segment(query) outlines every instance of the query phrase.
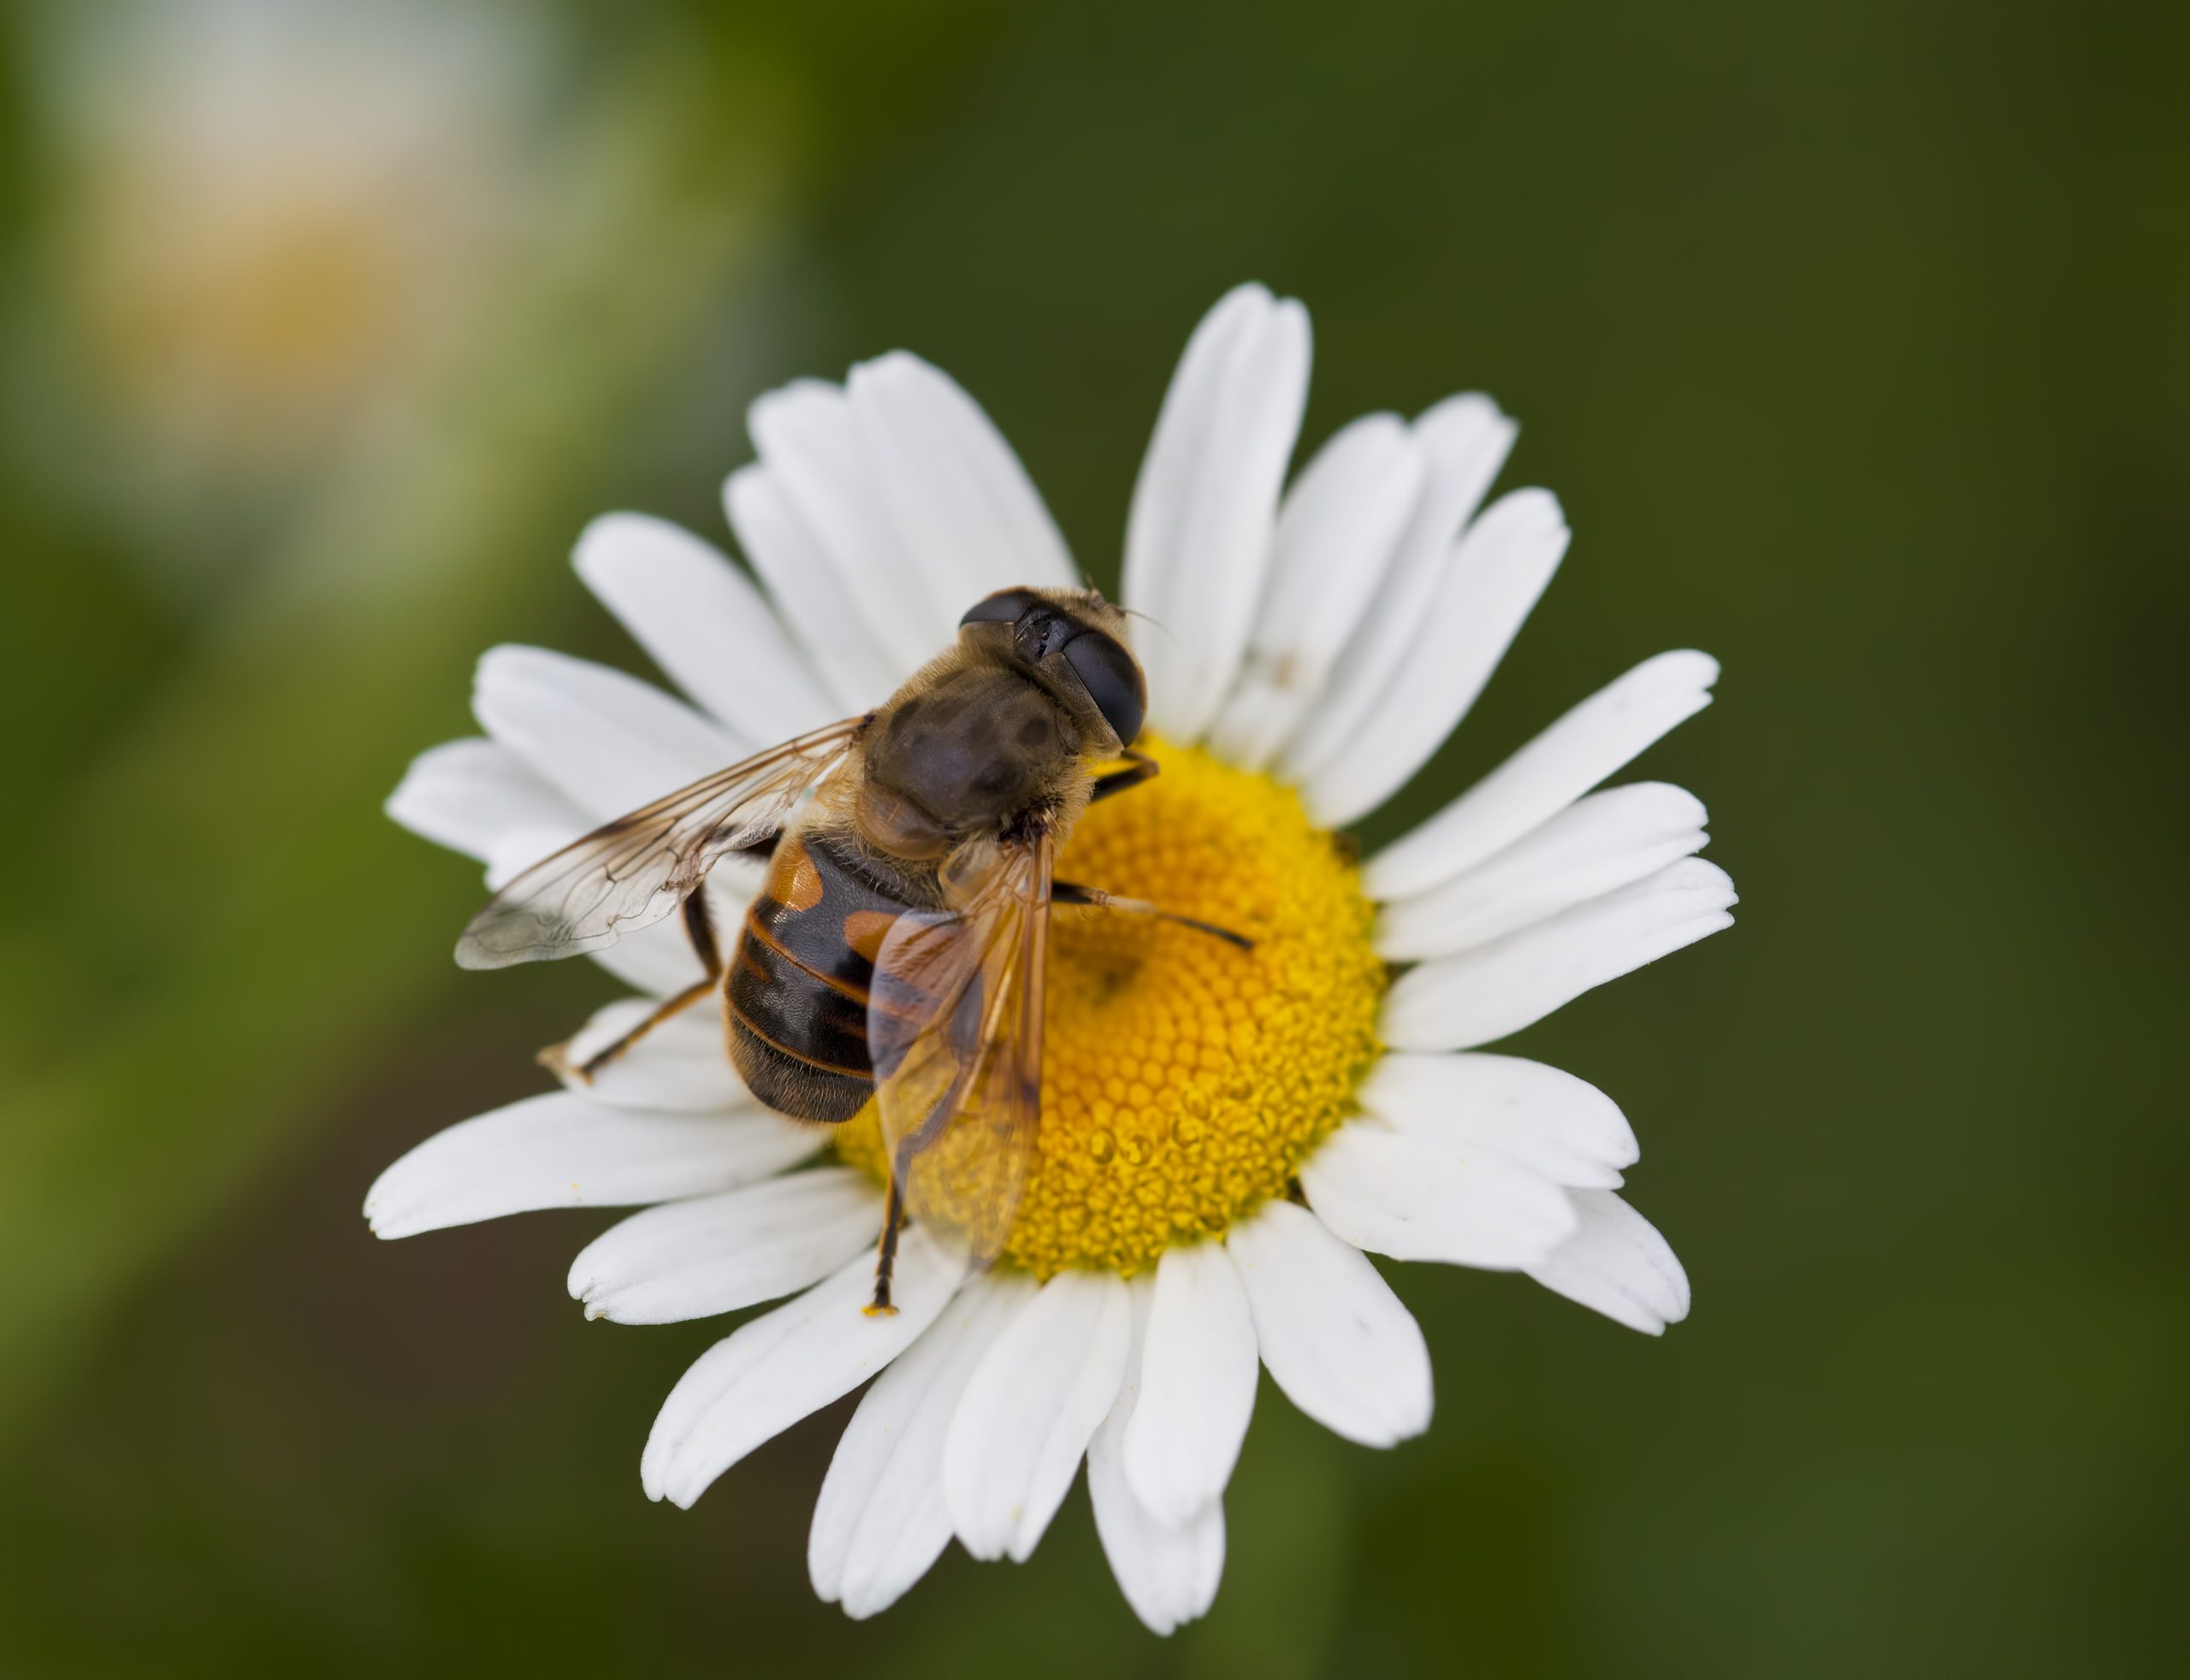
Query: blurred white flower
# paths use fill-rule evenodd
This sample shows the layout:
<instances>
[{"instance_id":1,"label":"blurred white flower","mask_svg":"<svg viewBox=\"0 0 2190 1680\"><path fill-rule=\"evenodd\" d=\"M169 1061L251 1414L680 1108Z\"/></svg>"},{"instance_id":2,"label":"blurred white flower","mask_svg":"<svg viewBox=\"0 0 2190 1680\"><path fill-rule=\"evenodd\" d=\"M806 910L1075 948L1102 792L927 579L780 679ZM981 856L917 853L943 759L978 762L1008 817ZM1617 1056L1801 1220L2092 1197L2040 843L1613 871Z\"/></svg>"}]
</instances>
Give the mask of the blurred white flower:
<instances>
[{"instance_id":1,"label":"blurred white flower","mask_svg":"<svg viewBox=\"0 0 2190 1680\"><path fill-rule=\"evenodd\" d=\"M527 140L553 62L550 41L530 15L499 5L448 7L405 0L141 0L57 9L35 39L54 213L43 277L68 329L54 375L129 457L125 493L154 518L228 497L277 492L361 425L415 396L488 299L495 261L542 198Z\"/></svg>"}]
</instances>

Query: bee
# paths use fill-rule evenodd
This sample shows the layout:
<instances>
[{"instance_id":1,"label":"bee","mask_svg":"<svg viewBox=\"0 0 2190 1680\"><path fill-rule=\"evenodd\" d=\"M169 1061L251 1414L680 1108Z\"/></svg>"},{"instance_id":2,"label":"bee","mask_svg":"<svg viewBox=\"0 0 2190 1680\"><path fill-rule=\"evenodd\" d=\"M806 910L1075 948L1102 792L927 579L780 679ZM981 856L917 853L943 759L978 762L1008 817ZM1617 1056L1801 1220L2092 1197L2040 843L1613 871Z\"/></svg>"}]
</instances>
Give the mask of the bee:
<instances>
[{"instance_id":1,"label":"bee","mask_svg":"<svg viewBox=\"0 0 2190 1680\"><path fill-rule=\"evenodd\" d=\"M1146 714L1146 681L1126 641L1124 613L1093 590L1015 588L989 595L964 614L956 639L875 711L804 734L608 823L516 877L470 922L456 949L462 967L489 968L595 950L678 912L707 977L666 1002L622 1038L573 1067L542 1057L583 1081L666 1018L720 991L730 1058L758 1100L794 1119L839 1125L876 1101L890 1180L869 1313L889 1313L898 1231L909 1216L988 1266L1002 1250L1039 1137L1047 935L1055 904L1163 918L1250 949L1243 936L1088 885L1055 879L1053 858L1089 805L1146 782L1159 766L1133 748ZM732 853L767 857L769 869L725 962L701 884L712 867Z\"/></svg>"}]
</instances>

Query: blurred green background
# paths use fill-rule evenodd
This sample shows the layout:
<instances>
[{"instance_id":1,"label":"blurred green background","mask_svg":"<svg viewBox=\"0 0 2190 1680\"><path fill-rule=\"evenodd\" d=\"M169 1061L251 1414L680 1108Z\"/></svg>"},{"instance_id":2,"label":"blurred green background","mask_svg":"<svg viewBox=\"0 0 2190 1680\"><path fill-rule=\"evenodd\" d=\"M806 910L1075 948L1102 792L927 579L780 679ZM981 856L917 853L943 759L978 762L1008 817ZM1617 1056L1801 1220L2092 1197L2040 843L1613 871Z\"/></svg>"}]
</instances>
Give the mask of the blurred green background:
<instances>
[{"instance_id":1,"label":"blurred green background","mask_svg":"<svg viewBox=\"0 0 2190 1680\"><path fill-rule=\"evenodd\" d=\"M2181 6L1890 4L547 7L57 0L0 5L0 765L9 792L0 947L0 1672L40 1675L442 1672L1699 1675L2131 1674L2179 1658L2187 1313L2179 944L2190 403L2190 31ZM466 729L470 660L506 638L639 663L565 565L589 516L634 506L722 535L715 498L759 391L902 345L952 370L1016 443L1086 565L1114 580L1128 488L1174 358L1204 307L1250 276L1305 299L1317 333L1307 447L1352 414L1483 387L1524 423L1507 482L1554 486L1577 534L1566 567L1464 733L1369 832L1392 833L1641 656L1696 644L1725 661L1720 702L1642 765L1701 792L1745 903L1737 930L1579 1003L1515 1043L1613 1092L1646 1143L1634 1192L1692 1272L1696 1316L1654 1344L1506 1277L1416 1267L1398 1280L1436 1355L1440 1414L1427 1440L1373 1455L1309 1427L1266 1385L1233 1496L1228 1575L1209 1620L1159 1642L1117 1599L1078 1494L1028 1566L946 1562L894 1612L861 1627L810 1599L803 1536L842 1405L739 1466L688 1516L642 1498L636 1455L660 1396L720 1324L630 1332L583 1322L560 1279L604 1214L544 1215L383 1246L357 1211L377 1168L439 1126L540 1087L529 1053L607 991L585 965L482 979L447 962L477 872L388 824L377 808L412 752Z\"/></svg>"}]
</instances>

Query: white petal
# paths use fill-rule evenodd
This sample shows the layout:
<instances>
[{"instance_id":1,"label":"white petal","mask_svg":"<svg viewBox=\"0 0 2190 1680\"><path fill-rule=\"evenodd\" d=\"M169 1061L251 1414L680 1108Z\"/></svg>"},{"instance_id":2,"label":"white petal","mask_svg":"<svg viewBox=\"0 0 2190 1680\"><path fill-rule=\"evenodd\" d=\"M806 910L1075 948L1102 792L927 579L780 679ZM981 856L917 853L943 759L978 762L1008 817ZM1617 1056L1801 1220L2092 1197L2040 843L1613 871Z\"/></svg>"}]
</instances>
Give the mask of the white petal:
<instances>
[{"instance_id":1,"label":"white petal","mask_svg":"<svg viewBox=\"0 0 2190 1680\"><path fill-rule=\"evenodd\" d=\"M1433 1407L1431 1369L1426 1342L1415 1320L1364 1255L1335 1234L1304 1207L1276 1201L1231 1228L1225 1241L1249 1297L1261 1358L1278 1386L1300 1411L1344 1438L1373 1447L1387 1447L1427 1430Z\"/></svg>"},{"instance_id":2,"label":"white petal","mask_svg":"<svg viewBox=\"0 0 2190 1680\"><path fill-rule=\"evenodd\" d=\"M1179 742L1194 741L1206 729L1232 684L1264 589L1280 488L1305 406L1311 352L1308 316L1296 300L1275 300L1263 287L1248 284L1226 295L1195 329L1169 388L1132 499L1124 565L1124 600L1154 620L1134 642L1151 686L1150 723Z\"/></svg>"},{"instance_id":3,"label":"white petal","mask_svg":"<svg viewBox=\"0 0 2190 1680\"><path fill-rule=\"evenodd\" d=\"M1663 654L1642 664L1573 709L1431 819L1372 858L1364 870L1364 884L1373 898L1388 901L1423 891L1489 858L1554 816L1681 722L1708 705L1719 666L1705 654L1685 651Z\"/></svg>"},{"instance_id":4,"label":"white petal","mask_svg":"<svg viewBox=\"0 0 2190 1680\"><path fill-rule=\"evenodd\" d=\"M1605 1191L1578 1190L1570 1192L1580 1219L1579 1230L1541 1264L1529 1269L1529 1275L1554 1292L1645 1334L1660 1334L1666 1325L1686 1318L1691 1297L1687 1275L1666 1240L1651 1224L1619 1197Z\"/></svg>"},{"instance_id":5,"label":"white petal","mask_svg":"<svg viewBox=\"0 0 2190 1680\"><path fill-rule=\"evenodd\" d=\"M1302 790L1314 819L1329 828L1348 824L1376 807L1407 781L1447 738L1477 697L1564 556L1571 536L1556 499L1543 490L1520 490L1503 497L1469 528L1423 616L1419 630L1358 729L1355 748L1303 778Z\"/></svg>"},{"instance_id":6,"label":"white petal","mask_svg":"<svg viewBox=\"0 0 2190 1680\"><path fill-rule=\"evenodd\" d=\"M966 604L945 600L940 579L926 573L922 557L908 548L895 528L873 460L843 390L819 382L802 381L762 396L751 406L748 423L762 463L847 589L850 606L878 643L893 655L893 667L908 673L948 644Z\"/></svg>"},{"instance_id":7,"label":"white petal","mask_svg":"<svg viewBox=\"0 0 2190 1680\"><path fill-rule=\"evenodd\" d=\"M997 1337L1033 1293L1033 1282L1021 1275L978 1277L962 1290L929 1330L886 1369L863 1398L835 1451L816 1505L808 1544L808 1571L817 1594L824 1602L840 1602L849 1616L862 1619L887 1608L925 1574L949 1542L952 1530L943 1489L943 1457L950 1423L971 1376Z\"/></svg>"},{"instance_id":8,"label":"white petal","mask_svg":"<svg viewBox=\"0 0 2190 1680\"><path fill-rule=\"evenodd\" d=\"M385 805L388 815L416 834L484 861L503 837L513 831L553 829L579 832L588 825L583 814L508 748L490 739L471 737L444 742L416 757Z\"/></svg>"},{"instance_id":9,"label":"white petal","mask_svg":"<svg viewBox=\"0 0 2190 1680\"><path fill-rule=\"evenodd\" d=\"M708 1113L754 1106L728 1057L720 1002L708 997L655 1026L636 1044L601 1067L587 1084L571 1077L568 1087L611 1106L672 1112ZM563 1061L575 1068L623 1036L654 1010L654 998L623 998L601 1008L565 1045Z\"/></svg>"},{"instance_id":10,"label":"white petal","mask_svg":"<svg viewBox=\"0 0 2190 1680\"><path fill-rule=\"evenodd\" d=\"M1376 949L1392 961L1412 961L1471 949L1637 880L1701 849L1707 843L1705 807L1693 795L1666 784L1643 783L1604 790L1587 796L1483 862L1429 890L1384 906L1376 926Z\"/></svg>"},{"instance_id":11,"label":"white petal","mask_svg":"<svg viewBox=\"0 0 2190 1680\"><path fill-rule=\"evenodd\" d=\"M728 1312L806 1288L873 1245L882 1227L883 1198L870 1179L850 1168L829 1168L784 1174L725 1193L653 1207L613 1227L579 1253L568 1276L569 1293L586 1304L588 1316L633 1324L675 1322Z\"/></svg>"},{"instance_id":12,"label":"white petal","mask_svg":"<svg viewBox=\"0 0 2190 1680\"><path fill-rule=\"evenodd\" d=\"M823 1139L820 1133L756 1109L733 1115L648 1114L611 1108L559 1091L532 1097L457 1124L427 1139L383 1172L368 1193L364 1210L376 1234L394 1239L528 1210L561 1207L632 1205L720 1191L771 1175L812 1154Z\"/></svg>"},{"instance_id":13,"label":"white petal","mask_svg":"<svg viewBox=\"0 0 2190 1680\"><path fill-rule=\"evenodd\" d=\"M1687 857L1631 885L1465 953L1421 965L1402 974L1385 997L1380 1027L1386 1044L1402 1050L1467 1049L1495 1041L1531 1024L1588 991L1731 925L1735 891L1724 871L1700 859Z\"/></svg>"},{"instance_id":14,"label":"white petal","mask_svg":"<svg viewBox=\"0 0 2190 1680\"><path fill-rule=\"evenodd\" d=\"M1295 782L1323 769L1359 742L1364 723L1415 639L1453 556L1455 543L1511 452L1518 429L1486 397L1472 393L1450 398L1421 416L1411 428L1412 441L1426 464L1423 488L1371 611L1364 614L1335 665L1328 687L1281 756L1285 772Z\"/></svg>"},{"instance_id":15,"label":"white petal","mask_svg":"<svg viewBox=\"0 0 2190 1680\"><path fill-rule=\"evenodd\" d=\"M1130 1337L1130 1310L1124 1285L1116 1275L1069 1270L1051 1279L1005 1328L975 1373L951 1424L944 1453L944 1494L956 1531L968 1552L979 1559L1030 1557L1068 1490L1088 1440L1112 1405L1122 1381Z\"/></svg>"},{"instance_id":16,"label":"white petal","mask_svg":"<svg viewBox=\"0 0 2190 1680\"><path fill-rule=\"evenodd\" d=\"M1258 1370L1253 1322L1244 1287L1222 1244L1213 1241L1167 1249L1156 1273L1133 1418L1123 1439L1126 1472L1138 1500L1164 1527L1179 1527L1221 1496L1235 1465L1252 1414Z\"/></svg>"},{"instance_id":17,"label":"white petal","mask_svg":"<svg viewBox=\"0 0 2190 1680\"><path fill-rule=\"evenodd\" d=\"M616 670L544 649L505 645L488 651L479 662L474 692L474 712L491 736L512 749L598 822L617 817L746 756L722 728L650 684Z\"/></svg>"},{"instance_id":18,"label":"white petal","mask_svg":"<svg viewBox=\"0 0 2190 1680\"><path fill-rule=\"evenodd\" d=\"M940 1252L915 1227L903 1234L896 1266L896 1313L869 1316L863 1310L873 1292L873 1261L862 1252L826 1281L787 1304L749 1322L701 1357L673 1388L656 1420L642 1458L642 1482L648 1496L689 1508L720 1474L761 1444L875 1375L914 1342L944 1309L963 1276L962 1265Z\"/></svg>"},{"instance_id":19,"label":"white petal","mask_svg":"<svg viewBox=\"0 0 2190 1680\"><path fill-rule=\"evenodd\" d=\"M1208 1612L1221 1582L1226 1553L1226 1522L1221 1502L1205 1506L1182 1527L1164 1528L1134 1498L1126 1482L1116 1432L1106 1424L1091 1441L1088 1451L1089 1483L1097 1529L1107 1559L1130 1607L1148 1629L1162 1636Z\"/></svg>"},{"instance_id":20,"label":"white petal","mask_svg":"<svg viewBox=\"0 0 2190 1680\"><path fill-rule=\"evenodd\" d=\"M1128 1286L1133 1298L1134 1336L1128 1358L1128 1376L1115 1404L1087 1446L1088 1481L1098 1534L1121 1589L1135 1614L1153 1631L1163 1636L1207 1612L1221 1580L1226 1544L1222 1502L1213 1499L1199 1506L1182 1524L1163 1523L1140 1500L1127 1468L1129 1444L1145 1393L1145 1339L1151 1289L1145 1279Z\"/></svg>"},{"instance_id":21,"label":"white petal","mask_svg":"<svg viewBox=\"0 0 2190 1680\"><path fill-rule=\"evenodd\" d=\"M1388 1130L1371 1121L1356 1121L1324 1142L1303 1166L1299 1180L1311 1210L1334 1233L1358 1247L1402 1260L1434 1261L1495 1269L1517 1269L1540 1263L1575 1230L1575 1215L1565 1192L1542 1175L1487 1151L1471 1150L1446 1139Z\"/></svg>"},{"instance_id":22,"label":"white petal","mask_svg":"<svg viewBox=\"0 0 2190 1680\"><path fill-rule=\"evenodd\" d=\"M1424 475L1424 458L1404 423L1392 415L1371 415L1337 432L1304 470L1286 497L1276 526L1270 585L1251 636L1240 679L1211 734L1212 746L1230 762L1254 771L1263 769L1318 699L1344 646L1376 596L1419 497Z\"/></svg>"},{"instance_id":23,"label":"white petal","mask_svg":"<svg viewBox=\"0 0 2190 1680\"><path fill-rule=\"evenodd\" d=\"M1640 1156L1633 1133L1616 1104L1594 1086L1560 1069L1524 1059L1482 1053L1421 1055L1394 1053L1382 1056L1358 1093L1362 1108L1397 1130L1494 1151L1564 1186L1612 1187L1621 1183L1620 1171Z\"/></svg>"},{"instance_id":24,"label":"white petal","mask_svg":"<svg viewBox=\"0 0 2190 1680\"><path fill-rule=\"evenodd\" d=\"M794 507L782 486L765 470L755 464L731 474L724 488L725 510L747 556L792 629L842 714L855 714L881 703L915 667L902 662L874 637L854 605L855 582L844 577Z\"/></svg>"},{"instance_id":25,"label":"white petal","mask_svg":"<svg viewBox=\"0 0 2190 1680\"><path fill-rule=\"evenodd\" d=\"M980 406L950 377L917 357L899 351L855 368L848 382L849 399L898 533L926 577L938 583L953 618L986 595L1016 585L1070 588L1077 579L1068 551L1048 511L1015 455Z\"/></svg>"},{"instance_id":26,"label":"white petal","mask_svg":"<svg viewBox=\"0 0 2190 1680\"><path fill-rule=\"evenodd\" d=\"M583 580L672 681L726 727L745 751L754 753L841 716L757 589L713 546L669 521L620 512L597 518L581 535L573 562Z\"/></svg>"}]
</instances>

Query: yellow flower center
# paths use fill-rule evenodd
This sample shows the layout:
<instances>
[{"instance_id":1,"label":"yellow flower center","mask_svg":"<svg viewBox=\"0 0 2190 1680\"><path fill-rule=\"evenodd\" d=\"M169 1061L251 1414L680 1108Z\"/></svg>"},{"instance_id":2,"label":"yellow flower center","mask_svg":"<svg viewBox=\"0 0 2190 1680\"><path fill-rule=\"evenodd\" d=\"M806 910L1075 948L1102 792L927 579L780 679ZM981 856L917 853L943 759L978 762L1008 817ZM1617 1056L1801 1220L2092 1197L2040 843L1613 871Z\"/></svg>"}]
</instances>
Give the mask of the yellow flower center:
<instances>
[{"instance_id":1,"label":"yellow flower center","mask_svg":"<svg viewBox=\"0 0 2190 1680\"><path fill-rule=\"evenodd\" d=\"M1331 835L1311 825L1293 790L1194 750L1143 739L1163 768L1154 780L1091 807L1058 858L1058 878L1130 896L1250 936L1252 951L1176 925L1098 908L1058 908L1051 932L1039 1154L1004 1247L1003 1259L1043 1277L1076 1265L1132 1275L1151 1265L1168 1245L1213 1235L1287 1189L1305 1155L1347 1116L1355 1088L1378 1050L1373 1029L1386 973L1370 941L1373 912L1352 858ZM883 1155L872 1104L838 1133L839 1156L881 1178Z\"/></svg>"}]
</instances>

